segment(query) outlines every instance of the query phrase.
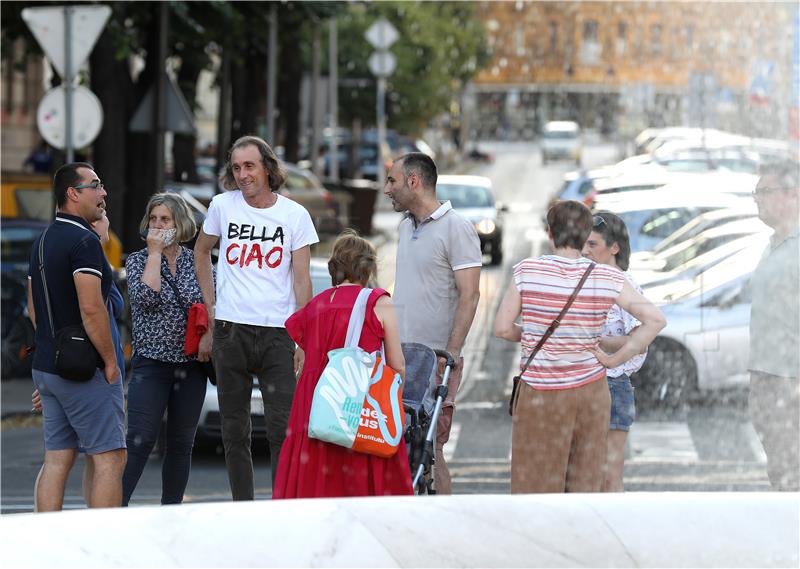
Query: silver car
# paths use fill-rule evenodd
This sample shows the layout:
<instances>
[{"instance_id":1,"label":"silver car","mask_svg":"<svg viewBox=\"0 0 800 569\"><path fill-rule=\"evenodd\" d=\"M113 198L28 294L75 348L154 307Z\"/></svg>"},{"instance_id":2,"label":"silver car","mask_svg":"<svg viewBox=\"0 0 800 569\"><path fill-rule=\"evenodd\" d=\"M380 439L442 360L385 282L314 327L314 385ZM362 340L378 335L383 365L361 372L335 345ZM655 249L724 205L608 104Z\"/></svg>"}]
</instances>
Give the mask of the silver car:
<instances>
[{"instance_id":1,"label":"silver car","mask_svg":"<svg viewBox=\"0 0 800 569\"><path fill-rule=\"evenodd\" d=\"M218 400L217 387L209 382L207 387L205 399L202 407L196 435L196 441L208 444L221 444L221 419ZM266 435L266 425L264 417L264 409L261 392L258 386L258 380L254 376L251 397L251 414L252 430L255 435ZM323 259L311 259L311 265L312 295L316 295L331 287L331 278L328 270L327 261Z\"/></svg>"},{"instance_id":2,"label":"silver car","mask_svg":"<svg viewBox=\"0 0 800 569\"><path fill-rule=\"evenodd\" d=\"M691 279L676 281L667 285L644 288L644 294L659 306L667 320L667 325L650 346L644 366L633 378L637 391L637 403L646 408L672 410L679 409L694 397L729 388L741 388L747 384L748 375L750 303L750 279L767 245L767 240L754 237L750 245Z\"/></svg>"}]
</instances>

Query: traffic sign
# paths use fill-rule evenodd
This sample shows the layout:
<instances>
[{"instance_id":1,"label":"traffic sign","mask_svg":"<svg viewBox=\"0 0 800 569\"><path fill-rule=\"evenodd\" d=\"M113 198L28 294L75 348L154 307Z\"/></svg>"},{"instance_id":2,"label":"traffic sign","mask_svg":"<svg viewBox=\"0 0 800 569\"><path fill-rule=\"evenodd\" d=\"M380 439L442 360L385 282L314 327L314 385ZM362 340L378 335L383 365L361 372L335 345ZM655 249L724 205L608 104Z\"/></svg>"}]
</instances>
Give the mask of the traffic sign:
<instances>
[{"instance_id":1,"label":"traffic sign","mask_svg":"<svg viewBox=\"0 0 800 569\"><path fill-rule=\"evenodd\" d=\"M93 5L89 6L63 6L28 8L22 9L22 17L59 74L66 81L71 80L91 52L111 13L111 8L103 5ZM72 10L70 34L71 60L69 67L71 77L65 77L67 66L65 45L66 21L65 10Z\"/></svg>"},{"instance_id":2,"label":"traffic sign","mask_svg":"<svg viewBox=\"0 0 800 569\"><path fill-rule=\"evenodd\" d=\"M81 86L73 87L72 100L73 125L72 132L72 148L82 148L92 143L99 133L103 123L103 112L101 104L97 97L88 89ZM47 143L54 147L64 149L66 145L65 123L66 119L66 87L62 85L48 91L43 98L37 110L37 125L42 136Z\"/></svg>"},{"instance_id":3,"label":"traffic sign","mask_svg":"<svg viewBox=\"0 0 800 569\"><path fill-rule=\"evenodd\" d=\"M164 127L166 131L184 134L192 134L196 132L192 111L178 87L172 79L168 77L164 84L164 98L166 105L164 113L165 123ZM151 86L134 114L129 124L130 130L136 132L151 132L153 125L153 98L155 91L155 86Z\"/></svg>"},{"instance_id":4,"label":"traffic sign","mask_svg":"<svg viewBox=\"0 0 800 569\"><path fill-rule=\"evenodd\" d=\"M377 51L372 53L368 60L368 66L373 74L378 77L387 77L391 75L396 68L396 58L391 52L385 51Z\"/></svg>"},{"instance_id":5,"label":"traffic sign","mask_svg":"<svg viewBox=\"0 0 800 569\"><path fill-rule=\"evenodd\" d=\"M398 31L390 22L383 18L380 18L371 25L365 33L365 37L370 44L375 48L379 50L386 50L398 40L400 36Z\"/></svg>"}]
</instances>

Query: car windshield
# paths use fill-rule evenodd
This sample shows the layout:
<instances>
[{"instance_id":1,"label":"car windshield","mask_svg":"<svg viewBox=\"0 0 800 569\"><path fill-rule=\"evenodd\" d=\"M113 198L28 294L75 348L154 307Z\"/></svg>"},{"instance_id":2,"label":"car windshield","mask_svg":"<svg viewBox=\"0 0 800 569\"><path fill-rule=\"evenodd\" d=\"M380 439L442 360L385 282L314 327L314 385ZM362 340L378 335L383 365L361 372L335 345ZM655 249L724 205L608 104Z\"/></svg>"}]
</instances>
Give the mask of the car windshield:
<instances>
[{"instance_id":1,"label":"car windshield","mask_svg":"<svg viewBox=\"0 0 800 569\"><path fill-rule=\"evenodd\" d=\"M444 201L450 201L453 208L482 208L494 206L494 201L491 193L489 189L484 186L440 184L437 187L437 199Z\"/></svg>"},{"instance_id":2,"label":"car windshield","mask_svg":"<svg viewBox=\"0 0 800 569\"><path fill-rule=\"evenodd\" d=\"M717 219L710 219L702 217L695 218L676 231L656 246L653 250L653 254L660 254L677 244L685 240L690 239L698 235L704 231L732 221L753 217L752 214L743 213L738 215L732 215L728 217L721 217Z\"/></svg>"},{"instance_id":3,"label":"car windshield","mask_svg":"<svg viewBox=\"0 0 800 569\"><path fill-rule=\"evenodd\" d=\"M546 131L544 134L544 138L549 139L574 139L579 137L578 133L574 131Z\"/></svg>"},{"instance_id":4,"label":"car windshield","mask_svg":"<svg viewBox=\"0 0 800 569\"><path fill-rule=\"evenodd\" d=\"M35 240L41 233L43 229L39 227L3 227L1 232L2 240L2 259L4 263L20 263L29 261L31 248Z\"/></svg>"},{"instance_id":5,"label":"car windshield","mask_svg":"<svg viewBox=\"0 0 800 569\"><path fill-rule=\"evenodd\" d=\"M700 256L739 238L749 235L749 233L740 233L736 234L729 234L706 239L699 239L682 248L678 251L668 256L663 267L662 271L672 271Z\"/></svg>"}]
</instances>

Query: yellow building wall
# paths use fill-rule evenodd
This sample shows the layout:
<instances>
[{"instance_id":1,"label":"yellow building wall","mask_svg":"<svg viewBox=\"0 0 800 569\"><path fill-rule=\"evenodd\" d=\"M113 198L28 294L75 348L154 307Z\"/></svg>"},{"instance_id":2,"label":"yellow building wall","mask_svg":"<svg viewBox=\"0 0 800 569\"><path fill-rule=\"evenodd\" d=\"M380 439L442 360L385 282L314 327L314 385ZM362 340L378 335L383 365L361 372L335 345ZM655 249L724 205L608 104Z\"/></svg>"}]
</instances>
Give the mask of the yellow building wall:
<instances>
[{"instance_id":1,"label":"yellow building wall","mask_svg":"<svg viewBox=\"0 0 800 569\"><path fill-rule=\"evenodd\" d=\"M786 42L791 30L788 3L649 2L479 2L479 14L487 26L488 40L494 59L475 79L475 85L580 85L613 90L630 83L649 83L666 90L685 90L691 73L714 73L719 85L739 89L747 88L753 62L759 59L781 59L781 42ZM596 61L591 56L591 46L584 39L584 25L596 23ZM620 25L626 28L620 36Z\"/></svg>"}]
</instances>

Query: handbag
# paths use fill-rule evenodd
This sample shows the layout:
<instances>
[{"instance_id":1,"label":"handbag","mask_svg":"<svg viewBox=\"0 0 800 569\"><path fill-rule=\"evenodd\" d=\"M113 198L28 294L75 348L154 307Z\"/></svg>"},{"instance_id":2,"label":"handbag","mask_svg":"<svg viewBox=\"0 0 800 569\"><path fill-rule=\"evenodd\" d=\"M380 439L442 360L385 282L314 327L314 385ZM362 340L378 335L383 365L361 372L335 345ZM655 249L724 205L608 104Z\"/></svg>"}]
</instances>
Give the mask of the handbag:
<instances>
[{"instance_id":1,"label":"handbag","mask_svg":"<svg viewBox=\"0 0 800 569\"><path fill-rule=\"evenodd\" d=\"M522 377L527 370L532 361L544 344L560 325L562 319L576 298L596 264L592 262L588 267L560 312L550 325L531 352L520 373L512 378L513 386L508 409L509 415L513 416L513 412Z\"/></svg>"},{"instance_id":2,"label":"handbag","mask_svg":"<svg viewBox=\"0 0 800 569\"><path fill-rule=\"evenodd\" d=\"M365 288L360 291L351 313L344 347L328 351L329 360L318 381L313 395L308 427L309 437L364 453L386 458L395 454L403 434L404 412L402 406L402 380L399 374L385 363L385 355L382 348L380 353L369 354L358 346L366 312L367 301L372 289Z\"/></svg>"},{"instance_id":3,"label":"handbag","mask_svg":"<svg viewBox=\"0 0 800 569\"><path fill-rule=\"evenodd\" d=\"M184 306L183 300L176 285L162 268L161 273L162 279L169 284L173 291L179 306L186 316L187 320L187 326L185 334L184 349L185 355L191 356L198 353L200 339L208 330L208 316L206 308L203 303L192 303L187 310ZM217 384L216 372L211 359L205 362L197 362L213 386Z\"/></svg>"},{"instance_id":4,"label":"handbag","mask_svg":"<svg viewBox=\"0 0 800 569\"><path fill-rule=\"evenodd\" d=\"M54 363L57 374L65 379L78 382L86 382L93 378L98 368L104 368L102 359L88 336L82 324L69 325L55 331L44 266L44 251L43 246L48 227L42 235L39 245L39 266L47 309L50 328L54 341L55 357Z\"/></svg>"}]
</instances>

